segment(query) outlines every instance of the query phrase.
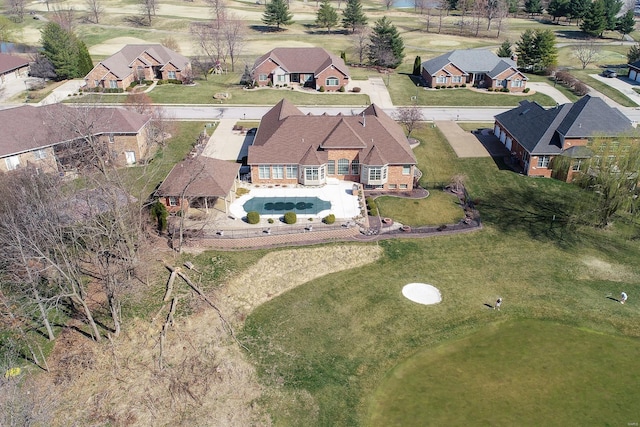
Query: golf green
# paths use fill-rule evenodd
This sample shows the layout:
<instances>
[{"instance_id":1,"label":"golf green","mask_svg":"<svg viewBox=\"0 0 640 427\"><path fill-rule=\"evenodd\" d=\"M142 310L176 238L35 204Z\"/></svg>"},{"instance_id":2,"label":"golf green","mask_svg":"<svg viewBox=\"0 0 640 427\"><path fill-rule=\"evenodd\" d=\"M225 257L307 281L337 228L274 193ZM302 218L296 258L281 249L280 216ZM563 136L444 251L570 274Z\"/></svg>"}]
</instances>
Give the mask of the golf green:
<instances>
[{"instance_id":1,"label":"golf green","mask_svg":"<svg viewBox=\"0 0 640 427\"><path fill-rule=\"evenodd\" d=\"M542 321L527 320L494 324L468 337L444 344L440 347L420 351L393 369L376 390L369 407L369 426L514 425L549 426L554 425L638 425L640 418L637 401L637 388L640 383L640 372L638 368L639 340L603 334L568 326Z\"/></svg>"}]
</instances>

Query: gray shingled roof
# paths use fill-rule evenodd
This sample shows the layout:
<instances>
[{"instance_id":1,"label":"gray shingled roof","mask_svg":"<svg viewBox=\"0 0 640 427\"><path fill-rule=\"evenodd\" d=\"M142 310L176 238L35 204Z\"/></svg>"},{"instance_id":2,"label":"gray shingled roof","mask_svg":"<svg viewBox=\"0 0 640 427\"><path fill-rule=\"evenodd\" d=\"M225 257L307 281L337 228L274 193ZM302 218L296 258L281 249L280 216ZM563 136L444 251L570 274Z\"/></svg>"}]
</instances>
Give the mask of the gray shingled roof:
<instances>
[{"instance_id":1,"label":"gray shingled roof","mask_svg":"<svg viewBox=\"0 0 640 427\"><path fill-rule=\"evenodd\" d=\"M316 75L328 67L332 65L345 76L349 77L349 69L341 58L320 47L303 47L301 48L276 48L266 53L256 60L252 70L254 70L265 61L270 58L289 73L308 73L313 71Z\"/></svg>"},{"instance_id":2,"label":"gray shingled roof","mask_svg":"<svg viewBox=\"0 0 640 427\"><path fill-rule=\"evenodd\" d=\"M110 133L125 134L137 134L152 117L120 108L96 107L73 107L62 104L51 104L42 106L25 105L9 109L0 110L0 121L2 130L0 134L0 157L5 157L52 146L60 143L70 141L83 136L79 132L90 132L94 135Z\"/></svg>"},{"instance_id":3,"label":"gray shingled roof","mask_svg":"<svg viewBox=\"0 0 640 427\"><path fill-rule=\"evenodd\" d=\"M468 49L464 50L455 50L422 63L422 66L431 76L448 64L451 63L462 70L466 73L493 73L490 75L496 75L495 71L500 64L504 62L503 70L511 67L516 68L517 66L514 60L499 57L491 51L483 49Z\"/></svg>"},{"instance_id":4,"label":"gray shingled roof","mask_svg":"<svg viewBox=\"0 0 640 427\"><path fill-rule=\"evenodd\" d=\"M160 197L169 196L179 197L183 195L186 197L226 197L231 190L241 165L237 163L221 160L203 156L186 159L175 165L155 193Z\"/></svg>"},{"instance_id":5,"label":"gray shingled roof","mask_svg":"<svg viewBox=\"0 0 640 427\"><path fill-rule=\"evenodd\" d=\"M131 63L145 52L146 52L158 61L163 66L171 62L178 70L184 69L189 62L187 58L170 49L167 48L160 44L131 44L123 47L122 49L100 63L110 70L115 76L121 79L126 77L132 73Z\"/></svg>"},{"instance_id":6,"label":"gray shingled roof","mask_svg":"<svg viewBox=\"0 0 640 427\"><path fill-rule=\"evenodd\" d=\"M522 101L518 107L495 116L496 121L511 133L514 137L531 155L553 155L561 153L563 149L562 142L564 138L587 138L597 136L616 136L632 130L632 125L628 118L615 108L610 107L600 98L587 95L575 103L567 103L554 108L546 109L534 102Z\"/></svg>"},{"instance_id":7,"label":"gray shingled roof","mask_svg":"<svg viewBox=\"0 0 640 427\"><path fill-rule=\"evenodd\" d=\"M302 160L309 161L309 149L313 146L317 156L324 156L314 160L324 163L327 151L316 151L315 146L331 149L361 149L359 159L366 158L374 145L388 164L415 164L416 160L402 128L382 110L373 104L367 108L360 114L352 116L305 115L288 101L284 99L264 115L253 143L249 148L248 157L248 164L301 164Z\"/></svg>"}]
</instances>

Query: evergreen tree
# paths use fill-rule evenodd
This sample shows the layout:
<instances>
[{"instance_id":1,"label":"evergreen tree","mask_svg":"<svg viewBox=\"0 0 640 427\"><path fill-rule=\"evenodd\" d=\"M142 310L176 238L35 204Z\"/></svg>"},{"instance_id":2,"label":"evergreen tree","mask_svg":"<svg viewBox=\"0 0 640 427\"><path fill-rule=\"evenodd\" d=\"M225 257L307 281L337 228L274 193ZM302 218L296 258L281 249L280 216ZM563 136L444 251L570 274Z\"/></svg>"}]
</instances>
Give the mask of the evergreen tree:
<instances>
[{"instance_id":1,"label":"evergreen tree","mask_svg":"<svg viewBox=\"0 0 640 427\"><path fill-rule=\"evenodd\" d=\"M269 26L275 25L279 30L281 26L291 25L293 22L293 16L290 12L287 3L283 0L271 0L271 2L267 3L262 19L263 23Z\"/></svg>"},{"instance_id":2,"label":"evergreen tree","mask_svg":"<svg viewBox=\"0 0 640 427\"><path fill-rule=\"evenodd\" d=\"M414 61L413 70L412 74L415 76L420 76L421 74L421 63L422 65L421 57L417 55Z\"/></svg>"},{"instance_id":3,"label":"evergreen tree","mask_svg":"<svg viewBox=\"0 0 640 427\"><path fill-rule=\"evenodd\" d=\"M496 53L498 57L507 58L511 58L513 54L512 50L512 46L509 40L507 38L500 46Z\"/></svg>"},{"instance_id":4,"label":"evergreen tree","mask_svg":"<svg viewBox=\"0 0 640 427\"><path fill-rule=\"evenodd\" d=\"M527 29L521 36L520 40L516 44L516 51L518 56L517 61L518 67L528 70L532 70L534 65L536 56L534 52L535 50L534 39L535 41L535 32L531 29Z\"/></svg>"},{"instance_id":5,"label":"evergreen tree","mask_svg":"<svg viewBox=\"0 0 640 427\"><path fill-rule=\"evenodd\" d=\"M568 16L569 6L569 0L551 0L547 7L547 11L549 15L553 16L554 20L558 23L560 17Z\"/></svg>"},{"instance_id":6,"label":"evergreen tree","mask_svg":"<svg viewBox=\"0 0 640 427\"><path fill-rule=\"evenodd\" d=\"M335 8L330 4L329 0L323 0L321 5L317 13L316 21L316 25L323 28L327 28L327 32L331 32L331 28L336 27L338 23L338 15Z\"/></svg>"},{"instance_id":7,"label":"evergreen tree","mask_svg":"<svg viewBox=\"0 0 640 427\"><path fill-rule=\"evenodd\" d=\"M54 67L57 79L62 80L85 76L80 74L79 67L79 47L76 39L73 34L65 30L58 24L54 22L48 22L41 31L41 43L43 47L43 53L47 59L51 62Z\"/></svg>"},{"instance_id":8,"label":"evergreen tree","mask_svg":"<svg viewBox=\"0 0 640 427\"><path fill-rule=\"evenodd\" d=\"M628 63L633 63L640 60L640 44L636 43L636 44L630 47L628 54L627 52L627 57Z\"/></svg>"},{"instance_id":9,"label":"evergreen tree","mask_svg":"<svg viewBox=\"0 0 640 427\"><path fill-rule=\"evenodd\" d=\"M543 10L543 6L542 5L541 0L525 0L524 7L525 12L531 14L529 15L537 14L541 14Z\"/></svg>"},{"instance_id":10,"label":"evergreen tree","mask_svg":"<svg viewBox=\"0 0 640 427\"><path fill-rule=\"evenodd\" d=\"M391 68L396 68L401 64L404 57L404 43L397 29L385 15L384 17L376 21L372 34L370 37L370 43L368 53L369 60L371 64Z\"/></svg>"},{"instance_id":11,"label":"evergreen tree","mask_svg":"<svg viewBox=\"0 0 640 427\"><path fill-rule=\"evenodd\" d=\"M446 0L446 6L448 11L456 10L458 6L459 0Z\"/></svg>"},{"instance_id":12,"label":"evergreen tree","mask_svg":"<svg viewBox=\"0 0 640 427\"><path fill-rule=\"evenodd\" d=\"M616 30L618 19L617 17L621 10L623 5L622 0L602 0L604 4L604 8L606 17L606 30L612 31Z\"/></svg>"},{"instance_id":13,"label":"evergreen tree","mask_svg":"<svg viewBox=\"0 0 640 427\"><path fill-rule=\"evenodd\" d=\"M240 84L243 85L248 85L252 84L252 78L248 64L245 64L244 70L240 80Z\"/></svg>"},{"instance_id":14,"label":"evergreen tree","mask_svg":"<svg viewBox=\"0 0 640 427\"><path fill-rule=\"evenodd\" d=\"M568 11L567 17L571 20L572 19L576 19L578 22L583 19L590 5L591 1L589 0L569 0Z\"/></svg>"},{"instance_id":15,"label":"evergreen tree","mask_svg":"<svg viewBox=\"0 0 640 427\"><path fill-rule=\"evenodd\" d=\"M93 62L90 55L85 43L74 36L76 42L78 47L78 77L83 77L89 73L93 68Z\"/></svg>"},{"instance_id":16,"label":"evergreen tree","mask_svg":"<svg viewBox=\"0 0 640 427\"><path fill-rule=\"evenodd\" d=\"M367 19L362 9L362 4L361 6L360 0L347 0L345 10L344 8L342 22L344 28L349 29L353 32L355 32L355 29L359 26L365 26L367 23Z\"/></svg>"},{"instance_id":17,"label":"evergreen tree","mask_svg":"<svg viewBox=\"0 0 640 427\"><path fill-rule=\"evenodd\" d=\"M537 30L536 33L535 41L537 52L538 61L537 66L537 71L545 71L557 66L557 61L558 51L557 51L555 34L552 30L546 29L548 30Z\"/></svg>"},{"instance_id":18,"label":"evergreen tree","mask_svg":"<svg viewBox=\"0 0 640 427\"><path fill-rule=\"evenodd\" d=\"M603 0L595 0L590 6L581 23L580 26L581 31L592 37L600 37L606 28L607 22L605 12L605 8Z\"/></svg>"},{"instance_id":19,"label":"evergreen tree","mask_svg":"<svg viewBox=\"0 0 640 427\"><path fill-rule=\"evenodd\" d=\"M629 9L623 16L619 18L616 29L622 36L623 39L625 35L629 34L635 30L635 26L634 11Z\"/></svg>"},{"instance_id":20,"label":"evergreen tree","mask_svg":"<svg viewBox=\"0 0 640 427\"><path fill-rule=\"evenodd\" d=\"M519 12L519 4L518 0L508 0L506 1L507 5L507 12L515 15L516 17L518 10Z\"/></svg>"}]
</instances>

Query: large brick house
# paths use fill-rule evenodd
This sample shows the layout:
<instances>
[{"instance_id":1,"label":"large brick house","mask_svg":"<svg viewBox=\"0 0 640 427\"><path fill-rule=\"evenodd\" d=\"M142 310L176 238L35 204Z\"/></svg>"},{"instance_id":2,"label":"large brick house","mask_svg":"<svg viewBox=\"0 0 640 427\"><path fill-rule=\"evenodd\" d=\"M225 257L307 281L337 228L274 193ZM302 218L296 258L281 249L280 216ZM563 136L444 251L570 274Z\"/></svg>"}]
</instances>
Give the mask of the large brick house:
<instances>
[{"instance_id":1,"label":"large brick house","mask_svg":"<svg viewBox=\"0 0 640 427\"><path fill-rule=\"evenodd\" d=\"M28 75L29 69L29 61L23 57L5 54L0 53L0 86L10 80L14 80Z\"/></svg>"},{"instance_id":2,"label":"large brick house","mask_svg":"<svg viewBox=\"0 0 640 427\"><path fill-rule=\"evenodd\" d=\"M251 72L254 83L259 86L274 85L298 85L312 88L317 90L323 87L328 91L336 91L348 84L350 78L348 69L343 60L322 48L316 47L308 48L275 48L256 60Z\"/></svg>"},{"instance_id":3,"label":"large brick house","mask_svg":"<svg viewBox=\"0 0 640 427\"><path fill-rule=\"evenodd\" d=\"M61 104L51 104L37 107L28 105L8 109L0 110L0 121L2 128L0 135L0 171L9 171L26 167L32 167L43 172L58 172L62 173L82 167L83 163L96 153L97 146L104 155L104 159L119 165L132 165L148 156L149 144L148 127L151 117L120 108L93 107L89 108L76 108ZM88 139L95 143L93 147L88 147Z\"/></svg>"},{"instance_id":4,"label":"large brick house","mask_svg":"<svg viewBox=\"0 0 640 427\"><path fill-rule=\"evenodd\" d=\"M325 184L332 179L362 183L365 190L404 191L413 189L416 160L402 127L373 103L361 113L353 116L306 115L284 98L263 117L253 142L248 151L248 164L251 169L251 182L259 184L299 184L312 186Z\"/></svg>"},{"instance_id":5,"label":"large brick house","mask_svg":"<svg viewBox=\"0 0 640 427\"><path fill-rule=\"evenodd\" d=\"M427 86L432 88L438 86L453 87L464 84L471 85L481 88L490 88L496 90L505 88L513 92L522 92L526 87L527 77L517 69L516 61L512 59L499 57L489 50L477 49L468 49L452 51L422 63L421 74Z\"/></svg>"},{"instance_id":6,"label":"large brick house","mask_svg":"<svg viewBox=\"0 0 640 427\"><path fill-rule=\"evenodd\" d=\"M495 116L494 133L511 153L512 160L520 165L527 176L553 177L553 158L562 155L572 159L572 163L566 176L561 177L571 182L573 174L579 171L583 160L591 156L591 151L584 149L593 137L615 138L632 132L633 126L629 119L617 109L609 106L600 98L587 95L574 103L569 103L546 109L535 102L521 101L518 107Z\"/></svg>"},{"instance_id":7,"label":"large brick house","mask_svg":"<svg viewBox=\"0 0 640 427\"><path fill-rule=\"evenodd\" d=\"M133 82L139 80L167 79L183 80L186 74L191 72L191 65L189 59L170 49L158 44L141 44L139 45L127 45L113 55L97 64L85 77L86 88L126 89Z\"/></svg>"}]
</instances>

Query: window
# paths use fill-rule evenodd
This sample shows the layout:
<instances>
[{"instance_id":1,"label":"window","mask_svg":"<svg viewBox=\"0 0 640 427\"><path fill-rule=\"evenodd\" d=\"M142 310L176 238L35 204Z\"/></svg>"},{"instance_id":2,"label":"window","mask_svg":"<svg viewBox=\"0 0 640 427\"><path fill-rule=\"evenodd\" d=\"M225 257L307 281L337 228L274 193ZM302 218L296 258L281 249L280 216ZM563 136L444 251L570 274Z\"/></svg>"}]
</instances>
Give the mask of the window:
<instances>
[{"instance_id":1,"label":"window","mask_svg":"<svg viewBox=\"0 0 640 427\"><path fill-rule=\"evenodd\" d=\"M349 160L347 159L339 159L338 162L338 175L347 175L349 172Z\"/></svg>"},{"instance_id":2,"label":"window","mask_svg":"<svg viewBox=\"0 0 640 427\"><path fill-rule=\"evenodd\" d=\"M319 177L318 167L308 167L306 168L305 169L305 180L308 181L318 181Z\"/></svg>"},{"instance_id":3,"label":"window","mask_svg":"<svg viewBox=\"0 0 640 427\"><path fill-rule=\"evenodd\" d=\"M370 167L369 170L369 181L377 181L381 180L382 174L382 168L380 167Z\"/></svg>"},{"instance_id":4,"label":"window","mask_svg":"<svg viewBox=\"0 0 640 427\"><path fill-rule=\"evenodd\" d=\"M286 77L283 73L282 75L277 75L277 82L281 83L285 83L286 81Z\"/></svg>"},{"instance_id":5,"label":"window","mask_svg":"<svg viewBox=\"0 0 640 427\"><path fill-rule=\"evenodd\" d=\"M259 81L263 82L268 80L268 75L266 74L259 74Z\"/></svg>"},{"instance_id":6,"label":"window","mask_svg":"<svg viewBox=\"0 0 640 427\"><path fill-rule=\"evenodd\" d=\"M399 188L402 189L408 189L408 185L406 184L400 184Z\"/></svg>"},{"instance_id":7,"label":"window","mask_svg":"<svg viewBox=\"0 0 640 427\"><path fill-rule=\"evenodd\" d=\"M335 160L328 160L327 167L327 174L330 175L334 175L335 173Z\"/></svg>"},{"instance_id":8,"label":"window","mask_svg":"<svg viewBox=\"0 0 640 427\"><path fill-rule=\"evenodd\" d=\"M395 184L389 184L388 186L389 190L393 190L397 189L397 185Z\"/></svg>"},{"instance_id":9,"label":"window","mask_svg":"<svg viewBox=\"0 0 640 427\"><path fill-rule=\"evenodd\" d=\"M512 87L523 87L524 83L523 80L517 79L516 79L512 81Z\"/></svg>"},{"instance_id":10,"label":"window","mask_svg":"<svg viewBox=\"0 0 640 427\"><path fill-rule=\"evenodd\" d=\"M443 76L437 76L436 79L436 83L441 84L446 83L446 76L442 75Z\"/></svg>"},{"instance_id":11,"label":"window","mask_svg":"<svg viewBox=\"0 0 640 427\"><path fill-rule=\"evenodd\" d=\"M46 150L42 149L41 149L34 151L34 157L36 160L40 160L46 158L47 156Z\"/></svg>"},{"instance_id":12,"label":"window","mask_svg":"<svg viewBox=\"0 0 640 427\"><path fill-rule=\"evenodd\" d=\"M572 171L580 171L581 167L582 160L580 159L579 159L574 163L572 165Z\"/></svg>"},{"instance_id":13,"label":"window","mask_svg":"<svg viewBox=\"0 0 640 427\"><path fill-rule=\"evenodd\" d=\"M125 151L125 157L127 166L128 165L132 165L136 163L136 156L134 151Z\"/></svg>"},{"instance_id":14,"label":"window","mask_svg":"<svg viewBox=\"0 0 640 427\"><path fill-rule=\"evenodd\" d=\"M402 175L410 175L411 171L411 165L403 165L402 171Z\"/></svg>"},{"instance_id":15,"label":"window","mask_svg":"<svg viewBox=\"0 0 640 427\"><path fill-rule=\"evenodd\" d=\"M297 169L297 165L288 165L287 164L286 169L287 178L292 179L297 179L298 172Z\"/></svg>"},{"instance_id":16,"label":"window","mask_svg":"<svg viewBox=\"0 0 640 427\"><path fill-rule=\"evenodd\" d=\"M452 76L452 83L462 83L462 76Z\"/></svg>"},{"instance_id":17,"label":"window","mask_svg":"<svg viewBox=\"0 0 640 427\"><path fill-rule=\"evenodd\" d=\"M326 86L338 86L339 84L339 79L336 77L328 77L326 80Z\"/></svg>"},{"instance_id":18,"label":"window","mask_svg":"<svg viewBox=\"0 0 640 427\"><path fill-rule=\"evenodd\" d=\"M174 207L174 206L178 206L178 198L176 197L171 196L168 198L169 206Z\"/></svg>"},{"instance_id":19,"label":"window","mask_svg":"<svg viewBox=\"0 0 640 427\"><path fill-rule=\"evenodd\" d=\"M550 158L552 157L548 156L539 156L538 158L538 162L537 167L541 167L546 168L549 166Z\"/></svg>"},{"instance_id":20,"label":"window","mask_svg":"<svg viewBox=\"0 0 640 427\"><path fill-rule=\"evenodd\" d=\"M273 178L276 179L283 179L284 177L284 169L283 165L274 165L272 168Z\"/></svg>"},{"instance_id":21,"label":"window","mask_svg":"<svg viewBox=\"0 0 640 427\"><path fill-rule=\"evenodd\" d=\"M176 79L176 72L174 71L168 71L168 79Z\"/></svg>"},{"instance_id":22,"label":"window","mask_svg":"<svg viewBox=\"0 0 640 427\"><path fill-rule=\"evenodd\" d=\"M268 165L259 165L258 170L259 168L259 178L262 179L268 179L271 177L270 172L270 166Z\"/></svg>"},{"instance_id":23,"label":"window","mask_svg":"<svg viewBox=\"0 0 640 427\"><path fill-rule=\"evenodd\" d=\"M5 158L5 163L8 171L9 170L13 170L17 169L20 165L20 161L19 156L13 156Z\"/></svg>"},{"instance_id":24,"label":"window","mask_svg":"<svg viewBox=\"0 0 640 427\"><path fill-rule=\"evenodd\" d=\"M503 87L504 83L504 81L499 79L496 79L495 82L495 87Z\"/></svg>"},{"instance_id":25,"label":"window","mask_svg":"<svg viewBox=\"0 0 640 427\"><path fill-rule=\"evenodd\" d=\"M95 87L99 87L100 85L100 81L98 80L94 80L94 85Z\"/></svg>"},{"instance_id":26,"label":"window","mask_svg":"<svg viewBox=\"0 0 640 427\"><path fill-rule=\"evenodd\" d=\"M110 88L115 89L119 86L117 86L117 81L115 80L110 80L109 82Z\"/></svg>"},{"instance_id":27,"label":"window","mask_svg":"<svg viewBox=\"0 0 640 427\"><path fill-rule=\"evenodd\" d=\"M351 174L354 175L359 175L359 161L357 160L353 160L351 163Z\"/></svg>"}]
</instances>

